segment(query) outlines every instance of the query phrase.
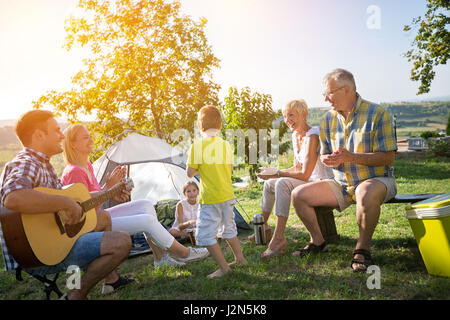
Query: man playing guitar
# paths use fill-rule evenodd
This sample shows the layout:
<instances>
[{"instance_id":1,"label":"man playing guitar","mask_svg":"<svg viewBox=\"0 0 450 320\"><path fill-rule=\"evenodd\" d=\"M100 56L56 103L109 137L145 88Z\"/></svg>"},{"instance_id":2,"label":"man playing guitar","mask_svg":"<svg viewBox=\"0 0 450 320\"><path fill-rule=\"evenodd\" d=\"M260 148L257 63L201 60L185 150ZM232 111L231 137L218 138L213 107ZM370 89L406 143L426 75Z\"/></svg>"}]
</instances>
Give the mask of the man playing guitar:
<instances>
[{"instance_id":1,"label":"man playing guitar","mask_svg":"<svg viewBox=\"0 0 450 320\"><path fill-rule=\"evenodd\" d=\"M62 185L49 161L52 156L62 152L61 143L64 137L52 113L44 110L33 110L22 115L16 124L15 131L24 148L11 162L7 163L0 178L0 188L1 204L8 209L26 214L36 214L50 212L58 212L63 222L67 225L73 225L80 221L83 213L80 205L69 196L46 194L32 189L39 187L61 189ZM131 246L131 240L128 234L120 231L111 231L111 226L99 214L94 232L85 233L78 238L66 258L59 264L25 269L33 274L42 275L50 273L63 272L71 265L76 265L85 270L81 278L81 287L70 290L67 294L66 299L84 299L95 284L105 278L105 283L123 285L133 280L121 277L114 271L119 264L128 257ZM5 266L8 271L16 269L19 265L9 251L4 235L6 226L2 225L0 236ZM119 198L124 199L129 195L129 191L123 191Z\"/></svg>"}]
</instances>

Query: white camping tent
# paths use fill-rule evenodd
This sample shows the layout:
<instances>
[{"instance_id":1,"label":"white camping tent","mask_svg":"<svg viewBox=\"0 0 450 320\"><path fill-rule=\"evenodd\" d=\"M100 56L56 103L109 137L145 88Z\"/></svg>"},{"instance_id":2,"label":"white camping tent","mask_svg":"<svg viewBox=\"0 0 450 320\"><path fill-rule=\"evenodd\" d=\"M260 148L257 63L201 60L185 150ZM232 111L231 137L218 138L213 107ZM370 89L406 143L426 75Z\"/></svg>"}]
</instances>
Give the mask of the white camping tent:
<instances>
[{"instance_id":1,"label":"white camping tent","mask_svg":"<svg viewBox=\"0 0 450 320\"><path fill-rule=\"evenodd\" d=\"M105 181L106 173L111 171L117 165L128 165L129 175L132 179L135 187L132 191L131 196L132 200L146 199L151 200L153 204L162 199L182 199L182 187L185 182L189 180L185 172L185 164L187 157L183 152L160 139L149 137L136 133L131 133L130 135L119 141L111 146L104 155L94 162L93 166L96 177L101 186Z\"/></svg>"},{"instance_id":2,"label":"white camping tent","mask_svg":"<svg viewBox=\"0 0 450 320\"><path fill-rule=\"evenodd\" d=\"M107 172L111 172L117 165L127 165L129 175L132 179L134 183L134 188L131 193L131 199L135 200L144 199L148 199L155 205L159 200L176 199L183 199L182 188L189 179L186 174L185 167L187 155L177 148L172 146L158 138L150 137L133 132L123 139L110 146L106 153L93 163L94 171L96 177L101 186L104 184ZM235 219L239 229L250 229L250 228L237 209L235 209ZM191 178L197 182L196 178Z\"/></svg>"}]
</instances>

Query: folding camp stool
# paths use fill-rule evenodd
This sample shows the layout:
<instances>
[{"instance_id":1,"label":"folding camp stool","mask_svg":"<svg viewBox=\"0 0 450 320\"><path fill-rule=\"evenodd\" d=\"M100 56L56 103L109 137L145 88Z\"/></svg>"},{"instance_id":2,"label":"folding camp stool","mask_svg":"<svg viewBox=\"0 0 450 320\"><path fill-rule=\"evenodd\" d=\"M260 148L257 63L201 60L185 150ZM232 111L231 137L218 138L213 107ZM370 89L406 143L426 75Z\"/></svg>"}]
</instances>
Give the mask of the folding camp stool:
<instances>
[{"instance_id":1,"label":"folding camp stool","mask_svg":"<svg viewBox=\"0 0 450 320\"><path fill-rule=\"evenodd\" d=\"M57 279L58 279L59 273L56 273L53 279L53 280L48 279L46 274L43 276L30 274L30 273L25 270L23 270L20 266L14 270L16 270L16 280L21 281L23 281L22 275L22 271L25 271L33 277L40 281L44 285L44 289L43 289L46 295L46 300L50 300L50 296L52 292L55 292L58 296L58 298L62 298L63 294L59 289L56 283Z\"/></svg>"}]
</instances>

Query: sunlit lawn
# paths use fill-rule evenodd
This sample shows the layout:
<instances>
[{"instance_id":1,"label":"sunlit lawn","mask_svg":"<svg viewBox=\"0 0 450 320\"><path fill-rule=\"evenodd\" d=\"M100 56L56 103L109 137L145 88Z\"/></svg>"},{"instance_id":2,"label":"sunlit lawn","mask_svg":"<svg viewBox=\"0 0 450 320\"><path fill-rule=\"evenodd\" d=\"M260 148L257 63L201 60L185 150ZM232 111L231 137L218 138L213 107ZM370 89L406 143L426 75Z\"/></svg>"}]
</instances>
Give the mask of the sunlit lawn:
<instances>
[{"instance_id":1,"label":"sunlit lawn","mask_svg":"<svg viewBox=\"0 0 450 320\"><path fill-rule=\"evenodd\" d=\"M352 272L349 267L351 256L358 234L358 228L355 221L355 209L353 205L341 213L335 212L336 223L340 241L329 245L329 253L300 259L290 255L298 246L304 246L309 239L307 232L292 209L286 233L288 241L288 254L268 261L261 260L260 255L266 248L246 241L249 232L239 234L241 246L248 261L248 266L236 267L231 274L219 279L206 280L206 276L217 268L211 257L199 262L189 264L183 268L166 267L158 269L153 268L153 255L144 255L125 261L120 267L120 273L133 275L138 281L115 293L104 296L100 295L101 285L97 285L88 297L92 299L256 299L450 299L450 278L431 276L427 272L405 213L404 204L391 204L382 206L382 214L373 238L372 252L375 264L379 266L381 274L381 289L369 289L366 284L370 274ZM450 164L448 159L426 159L416 153L413 162L401 156L395 162L395 172L400 193L450 192ZM17 282L12 274L8 274L2 269L0 273L0 299L41 299L45 297L39 282L26 275L24 282ZM262 189L260 185L235 190L239 208L246 219L259 212L259 205ZM226 244L221 242L227 258L231 262L232 255ZM67 275L62 274L59 278L63 289ZM272 215L268 223L273 227L276 220ZM289 156L281 160L282 165L289 163ZM243 169L234 174L246 175Z\"/></svg>"}]
</instances>

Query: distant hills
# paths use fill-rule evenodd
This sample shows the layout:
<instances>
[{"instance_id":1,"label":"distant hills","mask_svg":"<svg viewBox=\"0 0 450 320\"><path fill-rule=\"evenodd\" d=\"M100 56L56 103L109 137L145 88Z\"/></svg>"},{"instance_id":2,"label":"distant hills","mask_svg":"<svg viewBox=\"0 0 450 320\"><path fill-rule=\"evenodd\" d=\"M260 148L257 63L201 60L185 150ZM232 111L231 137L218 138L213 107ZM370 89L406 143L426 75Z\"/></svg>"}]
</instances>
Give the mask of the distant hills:
<instances>
[{"instance_id":1,"label":"distant hills","mask_svg":"<svg viewBox=\"0 0 450 320\"><path fill-rule=\"evenodd\" d=\"M425 103L430 102L442 102L442 101L446 102L450 101L450 95L446 95L446 96L433 97L435 98L425 100L422 98L409 99L399 102L393 102L394 104L397 103L403 103L416 102L414 103L421 102Z\"/></svg>"},{"instance_id":2,"label":"distant hills","mask_svg":"<svg viewBox=\"0 0 450 320\"><path fill-rule=\"evenodd\" d=\"M396 116L396 121L397 129L408 128L406 135L408 136L416 130L434 130L437 128L444 128L447 124L450 113L450 95L446 101L405 102L385 103L381 103L381 106L387 110L392 117ZM16 121L14 118L9 120L0 120L0 146L12 143L19 143L14 133L13 127ZM330 109L329 107L322 107L318 108L309 108L308 121L309 125L317 126L320 124L320 120L324 113ZM277 119L281 121L282 119Z\"/></svg>"},{"instance_id":3,"label":"distant hills","mask_svg":"<svg viewBox=\"0 0 450 320\"><path fill-rule=\"evenodd\" d=\"M391 117L396 116L397 128L406 127L423 127L430 123L434 123L442 125L446 125L450 114L450 99L447 101L437 101L415 102L406 102L384 103L379 104L388 111ZM311 125L319 125L322 115L331 108L322 108L313 108L309 109L308 122Z\"/></svg>"}]
</instances>

